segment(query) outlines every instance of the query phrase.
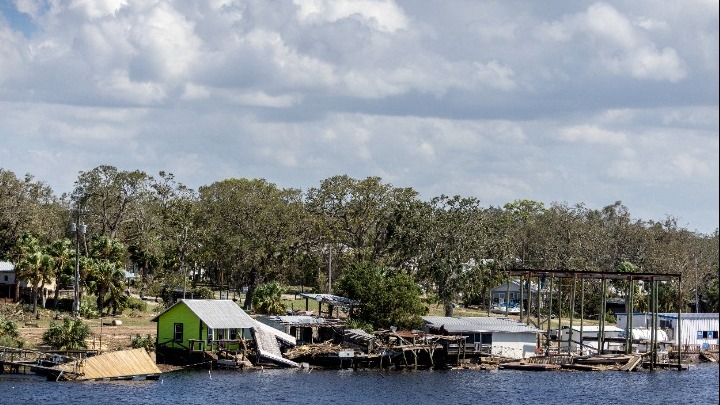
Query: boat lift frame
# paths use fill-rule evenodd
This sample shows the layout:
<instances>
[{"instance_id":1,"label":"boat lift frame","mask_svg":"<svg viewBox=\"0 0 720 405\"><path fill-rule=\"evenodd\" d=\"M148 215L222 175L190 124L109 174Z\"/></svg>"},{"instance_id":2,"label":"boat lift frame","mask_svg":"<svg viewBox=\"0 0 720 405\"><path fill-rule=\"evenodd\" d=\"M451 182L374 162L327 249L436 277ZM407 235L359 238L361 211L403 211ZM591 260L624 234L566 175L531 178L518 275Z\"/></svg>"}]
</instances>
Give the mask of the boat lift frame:
<instances>
[{"instance_id":1,"label":"boat lift frame","mask_svg":"<svg viewBox=\"0 0 720 405\"><path fill-rule=\"evenodd\" d=\"M541 280L549 278L548 311L546 343L546 355L548 354L550 337L552 308L553 282L555 278L564 279L573 278L572 288L570 318L570 332L568 338L568 349L572 335L573 317L575 310L575 303L577 279L581 279L580 328L580 346L583 347L584 291L584 283L585 279L601 281L601 312L599 316L598 353L602 354L605 348L605 340L604 333L607 298L607 280L620 280L628 282L628 304L630 308L625 310L629 315L626 323L625 344L626 353L631 352L632 340L632 323L634 303L634 288L637 281L649 282L651 287L650 296L651 328L650 351L650 370L654 369L657 363L658 292L658 282L671 282L676 281L678 285L677 308L678 326L681 323L682 305L681 274L611 271L571 270L565 269L530 269L514 268L505 271L508 276L520 276L520 297L521 303L520 322L523 318L523 280L527 281L529 287L531 278L537 278L537 326L540 327L540 290ZM677 368L682 370L681 361L682 357L681 328L677 327ZM530 310L526 311L526 323L530 325ZM558 311L559 325L561 324L561 311ZM558 299L561 310L562 301Z\"/></svg>"}]
</instances>

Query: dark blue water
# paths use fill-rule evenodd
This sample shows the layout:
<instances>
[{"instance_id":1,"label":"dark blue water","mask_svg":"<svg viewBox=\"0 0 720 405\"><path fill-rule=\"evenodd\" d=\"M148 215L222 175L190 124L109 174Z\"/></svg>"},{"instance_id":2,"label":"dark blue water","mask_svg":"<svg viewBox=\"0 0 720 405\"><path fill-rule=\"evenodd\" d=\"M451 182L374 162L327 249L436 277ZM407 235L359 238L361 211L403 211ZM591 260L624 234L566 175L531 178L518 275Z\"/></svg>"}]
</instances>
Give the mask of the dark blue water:
<instances>
[{"instance_id":1,"label":"dark blue water","mask_svg":"<svg viewBox=\"0 0 720 405\"><path fill-rule=\"evenodd\" d=\"M718 404L718 365L692 365L688 371L594 372L536 372L507 370L491 371L345 371L270 370L260 371L200 371L168 373L157 381L53 382L34 376L0 375L0 404L234 404L282 403L287 404L475 404L483 403L512 405L523 404L693 404Z\"/></svg>"}]
</instances>

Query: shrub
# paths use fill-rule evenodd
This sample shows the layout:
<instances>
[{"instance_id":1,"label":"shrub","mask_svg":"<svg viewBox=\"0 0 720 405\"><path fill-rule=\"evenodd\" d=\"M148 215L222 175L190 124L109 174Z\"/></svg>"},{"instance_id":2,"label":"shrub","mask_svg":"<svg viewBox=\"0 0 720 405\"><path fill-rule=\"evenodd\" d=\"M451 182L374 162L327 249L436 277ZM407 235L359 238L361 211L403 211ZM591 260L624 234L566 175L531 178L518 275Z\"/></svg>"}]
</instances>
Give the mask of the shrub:
<instances>
[{"instance_id":1,"label":"shrub","mask_svg":"<svg viewBox=\"0 0 720 405\"><path fill-rule=\"evenodd\" d=\"M198 287L194 289L192 293L195 300L196 299L213 299L214 297L214 293L210 288L203 286L202 287Z\"/></svg>"},{"instance_id":2,"label":"shrub","mask_svg":"<svg viewBox=\"0 0 720 405\"><path fill-rule=\"evenodd\" d=\"M79 311L79 315L85 318L97 318L99 315L96 302L96 298L93 296L84 296L81 301Z\"/></svg>"},{"instance_id":3,"label":"shrub","mask_svg":"<svg viewBox=\"0 0 720 405\"><path fill-rule=\"evenodd\" d=\"M19 338L20 335L17 326L13 321L0 317L0 346L16 347L20 347L20 348L24 346L24 341Z\"/></svg>"},{"instance_id":4,"label":"shrub","mask_svg":"<svg viewBox=\"0 0 720 405\"><path fill-rule=\"evenodd\" d=\"M147 311L147 304L144 300L137 298L133 297L129 297L127 302L126 307L132 311L145 312Z\"/></svg>"},{"instance_id":5,"label":"shrub","mask_svg":"<svg viewBox=\"0 0 720 405\"><path fill-rule=\"evenodd\" d=\"M346 324L347 329L360 329L368 333L372 333L374 329L372 324L369 323L356 318L348 318Z\"/></svg>"},{"instance_id":6,"label":"shrub","mask_svg":"<svg viewBox=\"0 0 720 405\"><path fill-rule=\"evenodd\" d=\"M154 350L155 344L155 339L149 334L143 337L137 334L132 338L131 345L132 348L144 348L148 351Z\"/></svg>"},{"instance_id":7,"label":"shrub","mask_svg":"<svg viewBox=\"0 0 720 405\"><path fill-rule=\"evenodd\" d=\"M66 317L61 324L52 321L48 330L43 334L42 339L44 343L59 350L68 350L86 348L85 341L91 333L88 325L78 318L72 318Z\"/></svg>"}]
</instances>

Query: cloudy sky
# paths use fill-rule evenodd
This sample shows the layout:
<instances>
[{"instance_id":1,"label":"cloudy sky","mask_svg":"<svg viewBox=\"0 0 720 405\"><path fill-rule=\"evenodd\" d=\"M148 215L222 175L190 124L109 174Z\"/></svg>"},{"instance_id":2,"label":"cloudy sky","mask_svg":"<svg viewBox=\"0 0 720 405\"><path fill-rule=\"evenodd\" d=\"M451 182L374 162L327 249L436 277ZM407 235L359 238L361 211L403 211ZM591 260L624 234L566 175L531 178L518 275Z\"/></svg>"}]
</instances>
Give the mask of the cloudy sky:
<instances>
[{"instance_id":1,"label":"cloudy sky","mask_svg":"<svg viewBox=\"0 0 720 405\"><path fill-rule=\"evenodd\" d=\"M162 170L174 173L177 180L194 188L228 178L263 178L282 187L309 188L334 175L345 174L358 179L376 175L396 187L413 187L426 199L443 194L479 197L482 206L499 206L517 199L584 205L595 210L622 200L636 219L661 221L672 216L684 228L709 234L719 226L718 0L651 1L301 0L0 0L0 168L47 182L58 194L71 191L79 173L105 164L155 175Z\"/></svg>"}]
</instances>

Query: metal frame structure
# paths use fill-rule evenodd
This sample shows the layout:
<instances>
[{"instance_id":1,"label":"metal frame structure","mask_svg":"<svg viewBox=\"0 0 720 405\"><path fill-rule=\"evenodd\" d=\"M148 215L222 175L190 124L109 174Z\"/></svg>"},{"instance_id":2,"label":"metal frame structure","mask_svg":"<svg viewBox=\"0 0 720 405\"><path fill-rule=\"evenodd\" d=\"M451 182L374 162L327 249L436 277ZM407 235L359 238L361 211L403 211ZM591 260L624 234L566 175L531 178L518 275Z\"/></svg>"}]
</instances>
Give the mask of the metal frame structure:
<instances>
[{"instance_id":1,"label":"metal frame structure","mask_svg":"<svg viewBox=\"0 0 720 405\"><path fill-rule=\"evenodd\" d=\"M515 269L505 270L508 276L515 276L521 279L520 299L523 303L523 280L530 282L531 278L537 278L537 327L541 328L540 315L540 285L542 279L549 279L548 309L546 344L546 353L548 355L551 325L553 289L553 282L555 278L564 279L573 278L570 317L570 330L572 331L575 306L577 279L581 280L580 319L580 345L582 346L584 307L585 279L598 280L602 283L601 310L599 316L598 353L602 354L605 346L604 336L605 316L607 305L607 280L617 280L628 281L628 301L630 309L625 308L627 313L632 314L634 306L634 286L637 281L650 282L650 294L651 329L650 352L650 367L652 371L657 363L657 336L656 332L658 325L658 282L678 282L678 325L681 321L682 305L681 287L682 279L680 274L610 271L594 271L559 269ZM630 315L626 324L625 352L630 353L632 344L632 315ZM681 369L682 347L681 343L680 330L678 330L677 339L677 367ZM530 325L530 311L525 311L526 321ZM557 324L561 324L561 311L558 312L559 320ZM524 318L521 304L520 321ZM572 337L570 332L568 339L568 348Z\"/></svg>"}]
</instances>

